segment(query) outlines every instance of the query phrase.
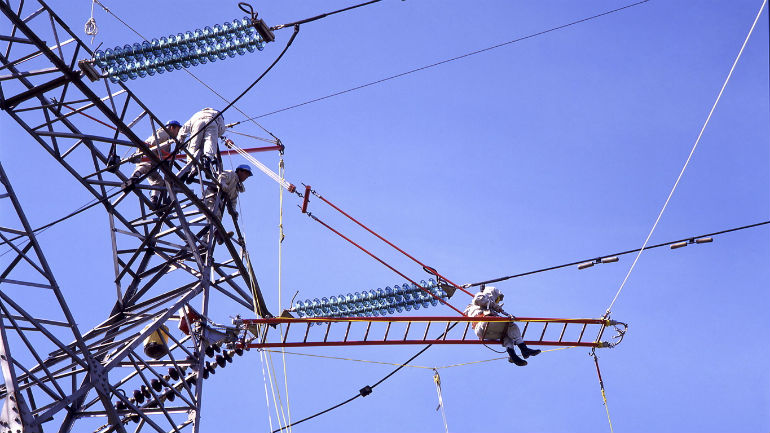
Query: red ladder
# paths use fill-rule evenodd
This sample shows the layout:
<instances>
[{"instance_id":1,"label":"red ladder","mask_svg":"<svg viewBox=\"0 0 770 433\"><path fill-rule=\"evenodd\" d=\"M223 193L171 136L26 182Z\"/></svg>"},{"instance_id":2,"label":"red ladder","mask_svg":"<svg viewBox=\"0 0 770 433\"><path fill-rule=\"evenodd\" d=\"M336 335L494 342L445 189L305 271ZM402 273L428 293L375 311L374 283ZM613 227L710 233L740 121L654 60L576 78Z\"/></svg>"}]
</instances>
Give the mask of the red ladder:
<instances>
[{"instance_id":1,"label":"red ladder","mask_svg":"<svg viewBox=\"0 0 770 433\"><path fill-rule=\"evenodd\" d=\"M472 328L475 322L519 322L522 335L527 345L553 346L612 347L617 344L600 340L607 326L615 326L621 339L627 327L624 323L606 319L575 319L519 317L513 319L506 317L484 317L482 321L477 317L452 317L368 317L346 318L292 318L282 317L262 319L242 319L236 321L236 326L261 338L252 340L247 345L252 348L351 346L449 344L499 344L501 340L478 339ZM265 330L268 325L283 325L279 341L268 341ZM441 333L438 338L428 337L430 330Z\"/></svg>"}]
</instances>

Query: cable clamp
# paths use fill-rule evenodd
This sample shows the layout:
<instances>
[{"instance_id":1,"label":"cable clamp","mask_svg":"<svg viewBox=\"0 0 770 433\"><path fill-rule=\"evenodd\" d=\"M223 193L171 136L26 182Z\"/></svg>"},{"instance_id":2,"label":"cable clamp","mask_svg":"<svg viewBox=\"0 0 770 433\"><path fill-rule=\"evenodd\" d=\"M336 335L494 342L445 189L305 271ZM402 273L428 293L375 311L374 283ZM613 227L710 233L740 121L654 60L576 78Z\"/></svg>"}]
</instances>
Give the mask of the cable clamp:
<instances>
[{"instance_id":1,"label":"cable clamp","mask_svg":"<svg viewBox=\"0 0 770 433\"><path fill-rule=\"evenodd\" d=\"M373 390L371 386L367 385L359 390L359 394L363 397L365 397L372 393Z\"/></svg>"}]
</instances>

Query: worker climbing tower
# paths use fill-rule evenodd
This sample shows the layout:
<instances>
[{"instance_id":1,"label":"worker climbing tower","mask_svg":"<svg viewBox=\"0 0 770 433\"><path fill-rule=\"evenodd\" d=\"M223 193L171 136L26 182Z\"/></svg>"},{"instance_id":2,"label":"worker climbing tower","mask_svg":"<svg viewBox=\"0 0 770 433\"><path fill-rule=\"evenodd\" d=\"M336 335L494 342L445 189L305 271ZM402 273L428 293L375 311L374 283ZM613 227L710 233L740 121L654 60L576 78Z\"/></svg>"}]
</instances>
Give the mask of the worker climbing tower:
<instances>
[{"instance_id":1,"label":"worker climbing tower","mask_svg":"<svg viewBox=\"0 0 770 433\"><path fill-rule=\"evenodd\" d=\"M270 317L253 271L236 240L225 237L220 254L215 256L215 231L225 232L222 222L202 203L203 179L190 187L177 179L174 168L160 161L141 139L164 125L128 88L101 76L92 82L78 65L80 60L93 58L91 51L44 1L0 1L0 107L33 138L17 146L32 146L35 141L71 175L105 211L112 248L114 279L113 287L100 287L101 299L113 305L91 330L78 331L63 299L76 296L57 287L32 232L14 200L14 206L25 228L4 235L3 243L17 252L18 258L8 266L1 278L2 338L4 385L0 390L6 404L0 429L18 431L126 431L128 424L137 423L136 430L171 431L191 425L198 432L204 380L218 365L205 360L214 347L231 357L236 348L228 347L230 336L213 328L207 318L210 302L233 304L233 311L257 311L262 317ZM24 282L6 275L25 261L45 278L31 287L52 289L65 318L49 319L17 303L18 293L9 287ZM157 167L172 198L170 205L156 212L149 209L149 186L140 185L127 192L122 186L133 168L129 157L138 150ZM31 328L54 345L48 351L26 338ZM175 323L185 324L186 333L167 332ZM142 348L150 342L166 346L145 352ZM3 186L13 195L3 174ZM184 149L177 143L174 157ZM68 330L66 337L52 329ZM27 347L25 356L16 346ZM85 262L81 274L89 275Z\"/></svg>"},{"instance_id":2,"label":"worker climbing tower","mask_svg":"<svg viewBox=\"0 0 770 433\"><path fill-rule=\"evenodd\" d=\"M294 31L287 48L303 24L330 14L270 28L252 15L232 22L93 53L43 0L0 0L0 109L17 122L33 139L17 146L39 145L93 198L92 205L104 209L111 246L113 279L89 303L109 305L108 311L94 314L82 331L78 326L65 300L82 302L78 295L58 286L10 183L0 165L0 208L4 215L15 215L14 224L0 224L1 243L15 254L0 264L0 366L5 381L0 390L4 405L0 420L0 431L28 432L57 431L199 431L204 381L250 348L427 344L494 344L495 338L475 338L467 332L481 319L467 317L449 301L456 291L472 294L388 241L306 186L304 194L240 149L233 149L282 186L303 199L302 211L408 281L392 287L298 302L276 319L267 309L236 218L231 221L238 236L228 237L222 219L201 200L207 188L216 188L218 181L203 176L180 178L181 160L191 157L185 168L205 174L205 167L187 153L185 144L174 139L168 155L158 155L141 139L166 128L158 116L123 84L128 80L173 71L262 49L275 38L271 30L292 27ZM522 322L527 343L549 346L613 347L601 336L612 325L621 339L626 325L609 319L577 319L486 317L497 332L515 321ZM433 278L417 283L307 211L312 194L421 266ZM136 161L149 164L163 179L163 184L144 185L144 176L128 181ZM417 317L386 317L440 305L453 309L459 316ZM18 287L44 291L44 302L57 307L55 318L39 308L42 297L30 302L29 293L20 293ZM218 325L209 315L212 303L236 316L231 326ZM170 199L160 205L150 201L150 193L160 190ZM100 284L89 280L89 264L83 263L80 271L86 284ZM369 2L332 12L337 13L374 2ZM276 150L284 149L276 137Z\"/></svg>"}]
</instances>

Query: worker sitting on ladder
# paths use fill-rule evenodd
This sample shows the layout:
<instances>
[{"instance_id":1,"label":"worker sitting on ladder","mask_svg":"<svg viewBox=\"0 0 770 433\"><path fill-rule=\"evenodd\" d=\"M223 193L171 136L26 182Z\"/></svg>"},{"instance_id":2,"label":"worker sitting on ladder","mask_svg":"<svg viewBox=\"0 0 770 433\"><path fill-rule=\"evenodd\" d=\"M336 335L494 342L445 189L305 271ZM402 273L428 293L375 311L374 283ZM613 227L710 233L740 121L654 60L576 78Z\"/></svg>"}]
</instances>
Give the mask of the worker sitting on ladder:
<instances>
[{"instance_id":1,"label":"worker sitting on ladder","mask_svg":"<svg viewBox=\"0 0 770 433\"><path fill-rule=\"evenodd\" d=\"M212 108L205 108L194 114L182 127L179 136L179 140L182 144L189 139L187 149L189 153L187 163L188 167L180 175L180 179L189 184L193 183L197 174L197 170L191 163L194 158L200 161L204 169L204 174L210 179L217 176L220 170L220 165L217 157L219 148L218 143L219 137L223 135L226 129L223 116L216 110Z\"/></svg>"},{"instance_id":2,"label":"worker sitting on ladder","mask_svg":"<svg viewBox=\"0 0 770 433\"><path fill-rule=\"evenodd\" d=\"M230 213L236 220L238 216L236 209L238 194L246 191L243 183L247 178L253 175L250 165L245 164L241 164L233 171L228 170L223 172L216 178L221 186L218 192L216 187L212 185L207 187L204 197L204 203L217 217L221 218L225 205ZM224 240L221 234L215 232L215 236L218 243L222 244Z\"/></svg>"},{"instance_id":3,"label":"worker sitting on ladder","mask_svg":"<svg viewBox=\"0 0 770 433\"><path fill-rule=\"evenodd\" d=\"M515 322L474 322L474 331L481 340L500 339L509 356L509 362L514 363L518 366L524 366L528 363L515 354L514 347L518 346L524 359L540 354L542 350L534 350L527 347L522 338L520 330ZM476 294L470 304L466 307L464 314L469 317L486 316L495 316L508 315L503 310L501 304L504 295L494 287L481 285L482 290Z\"/></svg>"},{"instance_id":4,"label":"worker sitting on ladder","mask_svg":"<svg viewBox=\"0 0 770 433\"><path fill-rule=\"evenodd\" d=\"M165 184L161 174L149 159L145 158L142 152L138 150L130 160L136 163L134 171L130 178L125 181L123 186L126 191L130 191L135 185L140 177L148 173L147 179L150 186L161 187ZM145 141L148 147L162 160L169 155L170 147L173 142L172 138L176 138L182 125L176 120L169 120L165 126L165 131L162 127L157 130L149 137ZM168 199L165 191L161 191L157 189L153 189L150 194L151 198L150 209L155 210L166 204ZM162 164L169 164L165 160Z\"/></svg>"}]
</instances>

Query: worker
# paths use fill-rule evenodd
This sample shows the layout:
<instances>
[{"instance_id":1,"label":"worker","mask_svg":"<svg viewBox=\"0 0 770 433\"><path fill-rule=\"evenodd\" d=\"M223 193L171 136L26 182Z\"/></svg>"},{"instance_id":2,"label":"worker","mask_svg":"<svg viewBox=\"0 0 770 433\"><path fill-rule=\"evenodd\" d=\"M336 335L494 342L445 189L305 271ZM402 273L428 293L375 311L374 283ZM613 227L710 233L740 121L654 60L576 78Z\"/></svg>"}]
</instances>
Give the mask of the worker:
<instances>
[{"instance_id":1,"label":"worker","mask_svg":"<svg viewBox=\"0 0 770 433\"><path fill-rule=\"evenodd\" d=\"M182 144L189 140L187 144L188 157L186 170L179 177L189 184L193 183L198 171L192 163L193 159L199 160L204 169L204 173L208 178L216 177L220 169L218 159L218 139L225 133L225 125L223 116L216 110L212 108L205 108L194 114L182 127L179 136L179 140Z\"/></svg>"},{"instance_id":2,"label":"worker","mask_svg":"<svg viewBox=\"0 0 770 433\"><path fill-rule=\"evenodd\" d=\"M474 295L474 297L470 304L465 309L464 314L469 317L488 316L499 316L508 315L502 308L502 301L504 296L496 287L482 285L482 290ZM523 366L527 365L526 358L540 354L542 350L534 350L527 347L522 338L520 330L515 322L504 323L505 327L501 333L502 344L506 349L509 356L509 362L514 363L518 366ZM485 322L481 321L474 323L474 330L477 336L481 339L490 339L499 337L489 330L491 323L497 324L501 322ZM518 346L524 359L522 359L515 353L514 347Z\"/></svg>"},{"instance_id":3,"label":"worker","mask_svg":"<svg viewBox=\"0 0 770 433\"><path fill-rule=\"evenodd\" d=\"M229 170L221 172L217 178L217 180L220 186L219 190L213 185L207 187L204 197L204 203L217 217L221 218L223 209L226 206L229 212L236 220L238 216L236 209L238 195L246 190L243 183L247 178L253 175L250 165L242 164L237 167L234 171ZM215 231L215 237L218 243L222 245L224 238L219 233Z\"/></svg>"},{"instance_id":4,"label":"worker","mask_svg":"<svg viewBox=\"0 0 770 433\"><path fill-rule=\"evenodd\" d=\"M129 179L123 184L124 190L129 191L133 189L140 177L147 174L147 178L148 182L151 186L160 187L164 185L163 177L154 165L152 161L143 154L141 150L137 150L131 159L136 165L133 173ZM170 120L165 125L165 130L161 127L145 140L146 145L162 160L168 156L173 141L178 135L182 126L177 120ZM150 196L151 202L149 206L151 210L156 210L165 204L167 197L165 191L157 189L152 189ZM163 161L162 164L168 164L168 161Z\"/></svg>"}]
</instances>

